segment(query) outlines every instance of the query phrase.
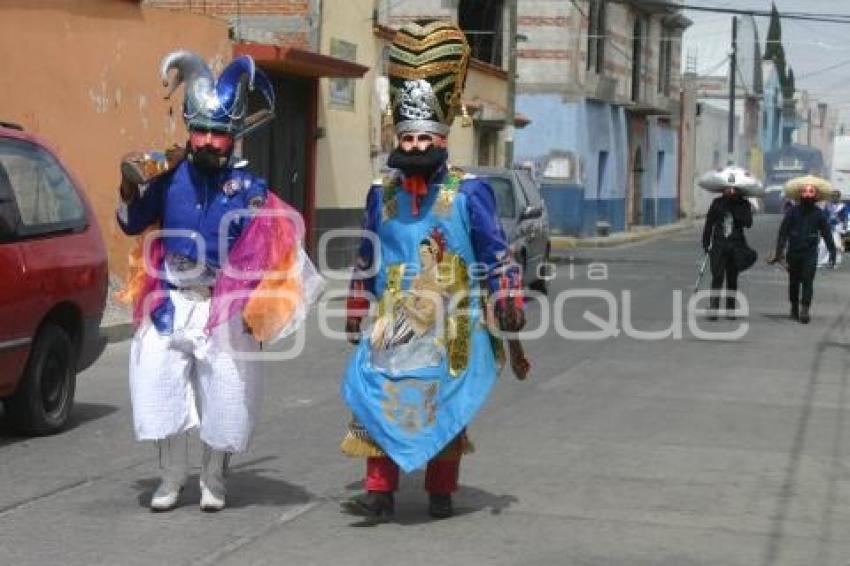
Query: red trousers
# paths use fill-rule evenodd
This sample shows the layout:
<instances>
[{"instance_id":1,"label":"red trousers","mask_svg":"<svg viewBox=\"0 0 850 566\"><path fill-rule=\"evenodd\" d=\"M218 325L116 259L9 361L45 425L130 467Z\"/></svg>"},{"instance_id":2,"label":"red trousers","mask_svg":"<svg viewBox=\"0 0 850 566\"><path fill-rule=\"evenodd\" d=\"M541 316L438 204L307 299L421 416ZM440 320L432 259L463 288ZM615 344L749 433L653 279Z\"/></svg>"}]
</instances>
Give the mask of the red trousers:
<instances>
[{"instance_id":1,"label":"red trousers","mask_svg":"<svg viewBox=\"0 0 850 566\"><path fill-rule=\"evenodd\" d=\"M459 458L455 459L443 458L435 458L428 463L425 480L425 490L431 495L449 495L458 489L459 466L460 462ZM367 458L367 468L364 486L367 491L392 492L397 490L399 481L399 468L391 459L384 457L376 458Z\"/></svg>"}]
</instances>

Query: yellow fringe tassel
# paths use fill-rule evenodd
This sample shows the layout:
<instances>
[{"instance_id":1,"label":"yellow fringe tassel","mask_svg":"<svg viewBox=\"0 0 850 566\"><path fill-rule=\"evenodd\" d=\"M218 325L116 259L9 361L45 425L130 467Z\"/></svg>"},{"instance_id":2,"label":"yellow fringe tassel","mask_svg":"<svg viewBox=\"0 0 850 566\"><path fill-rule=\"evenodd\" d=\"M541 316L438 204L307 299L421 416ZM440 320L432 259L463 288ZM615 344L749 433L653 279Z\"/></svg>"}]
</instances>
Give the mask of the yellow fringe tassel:
<instances>
[{"instance_id":1,"label":"yellow fringe tassel","mask_svg":"<svg viewBox=\"0 0 850 566\"><path fill-rule=\"evenodd\" d=\"M369 439L349 431L341 442L340 447L341 452L347 456L351 457L370 458L386 457L386 453L373 442ZM460 435L435 457L438 459L458 459L463 455L475 452L475 447L465 432Z\"/></svg>"},{"instance_id":2,"label":"yellow fringe tassel","mask_svg":"<svg viewBox=\"0 0 850 566\"><path fill-rule=\"evenodd\" d=\"M349 431L341 443L340 448L343 454L350 457L360 457L364 458L375 457L385 457L386 455L381 449L370 440L356 435Z\"/></svg>"}]
</instances>

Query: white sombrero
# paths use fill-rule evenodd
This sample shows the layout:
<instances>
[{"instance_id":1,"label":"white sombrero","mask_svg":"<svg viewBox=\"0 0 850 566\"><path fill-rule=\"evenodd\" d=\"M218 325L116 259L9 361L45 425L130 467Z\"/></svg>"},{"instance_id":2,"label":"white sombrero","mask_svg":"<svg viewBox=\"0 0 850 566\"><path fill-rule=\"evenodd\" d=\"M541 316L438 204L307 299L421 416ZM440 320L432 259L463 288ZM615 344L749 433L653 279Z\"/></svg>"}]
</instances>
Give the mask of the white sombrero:
<instances>
[{"instance_id":1,"label":"white sombrero","mask_svg":"<svg viewBox=\"0 0 850 566\"><path fill-rule=\"evenodd\" d=\"M764 195L764 188L760 181L750 172L743 168L736 166L728 166L721 170L710 171L704 174L700 179L698 183L700 187L710 192L721 193L727 188L736 188L742 195L750 197L760 197Z\"/></svg>"}]
</instances>

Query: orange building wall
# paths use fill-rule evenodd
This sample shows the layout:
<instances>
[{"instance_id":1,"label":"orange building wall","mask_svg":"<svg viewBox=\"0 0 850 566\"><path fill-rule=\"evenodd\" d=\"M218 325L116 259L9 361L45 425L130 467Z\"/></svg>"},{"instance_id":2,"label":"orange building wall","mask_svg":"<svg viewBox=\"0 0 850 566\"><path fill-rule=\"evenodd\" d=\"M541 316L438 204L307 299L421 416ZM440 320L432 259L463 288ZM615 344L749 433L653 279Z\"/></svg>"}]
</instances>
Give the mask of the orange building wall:
<instances>
[{"instance_id":1,"label":"orange building wall","mask_svg":"<svg viewBox=\"0 0 850 566\"><path fill-rule=\"evenodd\" d=\"M118 167L121 156L131 150L162 149L175 142L184 144L186 137L181 115L182 89L169 101L162 100L165 91L159 78L159 63L164 55L177 48L192 49L208 60L216 72L232 57L226 22L213 17L140 6L137 2L125 0L4 0L0 9L0 120L19 123L28 131L47 139L82 183L94 207L109 250L110 271L121 276L125 273L130 242L119 230L114 219L119 178Z\"/></svg>"}]
</instances>

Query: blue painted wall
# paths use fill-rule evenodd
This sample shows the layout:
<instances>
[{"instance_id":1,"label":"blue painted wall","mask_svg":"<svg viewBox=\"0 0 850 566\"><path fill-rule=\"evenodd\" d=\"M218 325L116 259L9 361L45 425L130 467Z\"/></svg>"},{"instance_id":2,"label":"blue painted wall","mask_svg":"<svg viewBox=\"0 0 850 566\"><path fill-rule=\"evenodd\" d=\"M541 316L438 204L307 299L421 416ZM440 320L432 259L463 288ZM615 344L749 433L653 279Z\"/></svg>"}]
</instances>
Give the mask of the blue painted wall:
<instances>
[{"instance_id":1,"label":"blue painted wall","mask_svg":"<svg viewBox=\"0 0 850 566\"><path fill-rule=\"evenodd\" d=\"M628 166L626 120L623 108L588 100L565 101L561 94L520 94L517 99L517 109L531 119L530 125L516 133L516 154L519 161L535 161L541 168L552 151L572 151L582 158L584 170L581 186L572 188L569 195L556 195L552 186L546 198L550 216L554 219L553 224L566 234L588 236L596 234L596 221L605 220L610 223L612 232L625 230L625 204ZM566 206L576 206L576 210L564 210Z\"/></svg>"},{"instance_id":2,"label":"blue painted wall","mask_svg":"<svg viewBox=\"0 0 850 566\"><path fill-rule=\"evenodd\" d=\"M673 223L678 220L678 193L677 189L678 143L678 137L675 128L651 120L648 126L648 151L644 158L643 189L643 224L655 226Z\"/></svg>"}]
</instances>

